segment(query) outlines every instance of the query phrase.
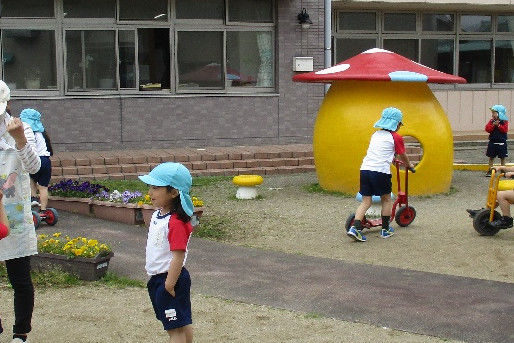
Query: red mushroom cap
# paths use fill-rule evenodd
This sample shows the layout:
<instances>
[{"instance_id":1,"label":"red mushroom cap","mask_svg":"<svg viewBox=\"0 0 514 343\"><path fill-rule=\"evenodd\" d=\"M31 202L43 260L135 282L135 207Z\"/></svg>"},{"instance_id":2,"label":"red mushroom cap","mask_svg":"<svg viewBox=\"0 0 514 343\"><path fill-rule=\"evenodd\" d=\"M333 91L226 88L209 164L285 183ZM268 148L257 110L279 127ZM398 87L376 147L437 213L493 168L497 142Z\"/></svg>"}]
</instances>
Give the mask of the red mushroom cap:
<instances>
[{"instance_id":1,"label":"red mushroom cap","mask_svg":"<svg viewBox=\"0 0 514 343\"><path fill-rule=\"evenodd\" d=\"M381 81L416 82L439 83L466 83L465 79L461 77L444 73L417 63L393 52L381 49L375 48L363 52L332 67L315 72L299 74L293 77L293 81L298 82L306 82L325 83L342 80Z\"/></svg>"}]
</instances>

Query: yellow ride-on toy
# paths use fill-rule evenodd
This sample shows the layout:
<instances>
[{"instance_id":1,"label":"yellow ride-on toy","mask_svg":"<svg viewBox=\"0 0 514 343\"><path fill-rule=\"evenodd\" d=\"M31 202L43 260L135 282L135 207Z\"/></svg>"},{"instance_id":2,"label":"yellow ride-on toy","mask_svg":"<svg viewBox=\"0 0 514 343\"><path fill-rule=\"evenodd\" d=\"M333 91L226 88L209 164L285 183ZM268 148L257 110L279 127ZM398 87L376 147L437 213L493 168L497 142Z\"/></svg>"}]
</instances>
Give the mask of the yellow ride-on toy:
<instances>
[{"instance_id":1,"label":"yellow ride-on toy","mask_svg":"<svg viewBox=\"0 0 514 343\"><path fill-rule=\"evenodd\" d=\"M496 234L500 229L489 224L493 221L501 218L501 214L494 209L498 206L497 199L497 192L500 190L512 189L511 180L504 180L500 182L500 179L506 174L502 173L498 173L492 168L486 204L486 207L478 210L467 210L473 220L473 227L481 236L491 236Z\"/></svg>"}]
</instances>

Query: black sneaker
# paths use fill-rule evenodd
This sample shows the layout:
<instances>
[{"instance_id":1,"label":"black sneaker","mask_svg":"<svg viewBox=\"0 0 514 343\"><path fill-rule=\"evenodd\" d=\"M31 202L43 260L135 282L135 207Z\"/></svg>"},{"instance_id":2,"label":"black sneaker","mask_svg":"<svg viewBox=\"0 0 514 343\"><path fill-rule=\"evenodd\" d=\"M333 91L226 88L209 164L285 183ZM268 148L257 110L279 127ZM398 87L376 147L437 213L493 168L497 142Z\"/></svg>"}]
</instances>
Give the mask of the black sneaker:
<instances>
[{"instance_id":1,"label":"black sneaker","mask_svg":"<svg viewBox=\"0 0 514 343\"><path fill-rule=\"evenodd\" d=\"M494 221L490 223L491 226L498 229L507 229L513 227L513 217L503 216L501 218Z\"/></svg>"},{"instance_id":2,"label":"black sneaker","mask_svg":"<svg viewBox=\"0 0 514 343\"><path fill-rule=\"evenodd\" d=\"M491 177L492 172L490 168L486 173L485 176L486 177Z\"/></svg>"},{"instance_id":3,"label":"black sneaker","mask_svg":"<svg viewBox=\"0 0 514 343\"><path fill-rule=\"evenodd\" d=\"M475 216L481 209L474 210L472 209L466 209L467 213L468 211L469 217L474 218Z\"/></svg>"}]
</instances>

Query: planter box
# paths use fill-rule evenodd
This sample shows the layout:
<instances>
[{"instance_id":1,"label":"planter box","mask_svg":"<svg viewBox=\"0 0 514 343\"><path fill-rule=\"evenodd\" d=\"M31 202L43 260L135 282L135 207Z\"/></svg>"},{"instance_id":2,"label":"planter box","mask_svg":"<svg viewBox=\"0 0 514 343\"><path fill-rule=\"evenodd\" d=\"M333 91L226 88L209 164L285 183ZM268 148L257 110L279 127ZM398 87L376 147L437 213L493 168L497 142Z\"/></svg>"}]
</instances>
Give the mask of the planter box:
<instances>
[{"instance_id":1,"label":"planter box","mask_svg":"<svg viewBox=\"0 0 514 343\"><path fill-rule=\"evenodd\" d=\"M65 256L46 253L41 253L31 256L31 268L38 270L59 269L65 272L76 275L82 280L93 281L98 280L106 274L110 260L115 255L111 252L109 255L95 258L82 258L78 257L74 258L69 258Z\"/></svg>"},{"instance_id":2,"label":"planter box","mask_svg":"<svg viewBox=\"0 0 514 343\"><path fill-rule=\"evenodd\" d=\"M91 214L98 218L112 221L119 222L131 225L143 223L140 212L141 208L135 204L125 204L112 202L92 200L91 205Z\"/></svg>"},{"instance_id":3,"label":"planter box","mask_svg":"<svg viewBox=\"0 0 514 343\"><path fill-rule=\"evenodd\" d=\"M50 196L48 202L48 206L56 209L84 215L90 215L91 210L90 208L91 204L91 200L87 198L60 197L54 196Z\"/></svg>"}]
</instances>

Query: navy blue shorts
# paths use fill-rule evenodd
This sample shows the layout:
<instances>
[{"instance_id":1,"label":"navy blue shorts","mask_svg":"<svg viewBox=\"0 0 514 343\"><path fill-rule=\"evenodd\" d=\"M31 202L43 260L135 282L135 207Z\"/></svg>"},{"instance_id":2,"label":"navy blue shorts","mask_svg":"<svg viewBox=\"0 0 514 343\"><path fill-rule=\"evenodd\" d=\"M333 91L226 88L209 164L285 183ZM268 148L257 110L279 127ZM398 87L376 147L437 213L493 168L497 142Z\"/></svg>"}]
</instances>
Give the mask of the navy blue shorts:
<instances>
[{"instance_id":1,"label":"navy blue shorts","mask_svg":"<svg viewBox=\"0 0 514 343\"><path fill-rule=\"evenodd\" d=\"M373 171L365 170L361 170L360 173L360 191L359 191L362 196L374 196L372 195L380 196L391 193L392 189L391 174L389 174Z\"/></svg>"},{"instance_id":2,"label":"navy blue shorts","mask_svg":"<svg viewBox=\"0 0 514 343\"><path fill-rule=\"evenodd\" d=\"M496 157L500 158L504 158L508 156L507 143L500 144L489 141L486 153L486 156L492 158Z\"/></svg>"},{"instance_id":3,"label":"navy blue shorts","mask_svg":"<svg viewBox=\"0 0 514 343\"><path fill-rule=\"evenodd\" d=\"M175 291L175 297L172 297L165 288L165 281L168 273L157 274L151 277L147 285L150 298L155 312L156 318L162 322L165 331L182 327L187 325L192 324L192 319L190 293L191 280L188 270L183 267L174 289Z\"/></svg>"},{"instance_id":4,"label":"navy blue shorts","mask_svg":"<svg viewBox=\"0 0 514 343\"><path fill-rule=\"evenodd\" d=\"M51 177L51 164L50 157L46 156L40 156L41 163L41 167L39 171L38 172L34 174L30 174L30 176L37 184L41 186L48 187Z\"/></svg>"}]
</instances>

